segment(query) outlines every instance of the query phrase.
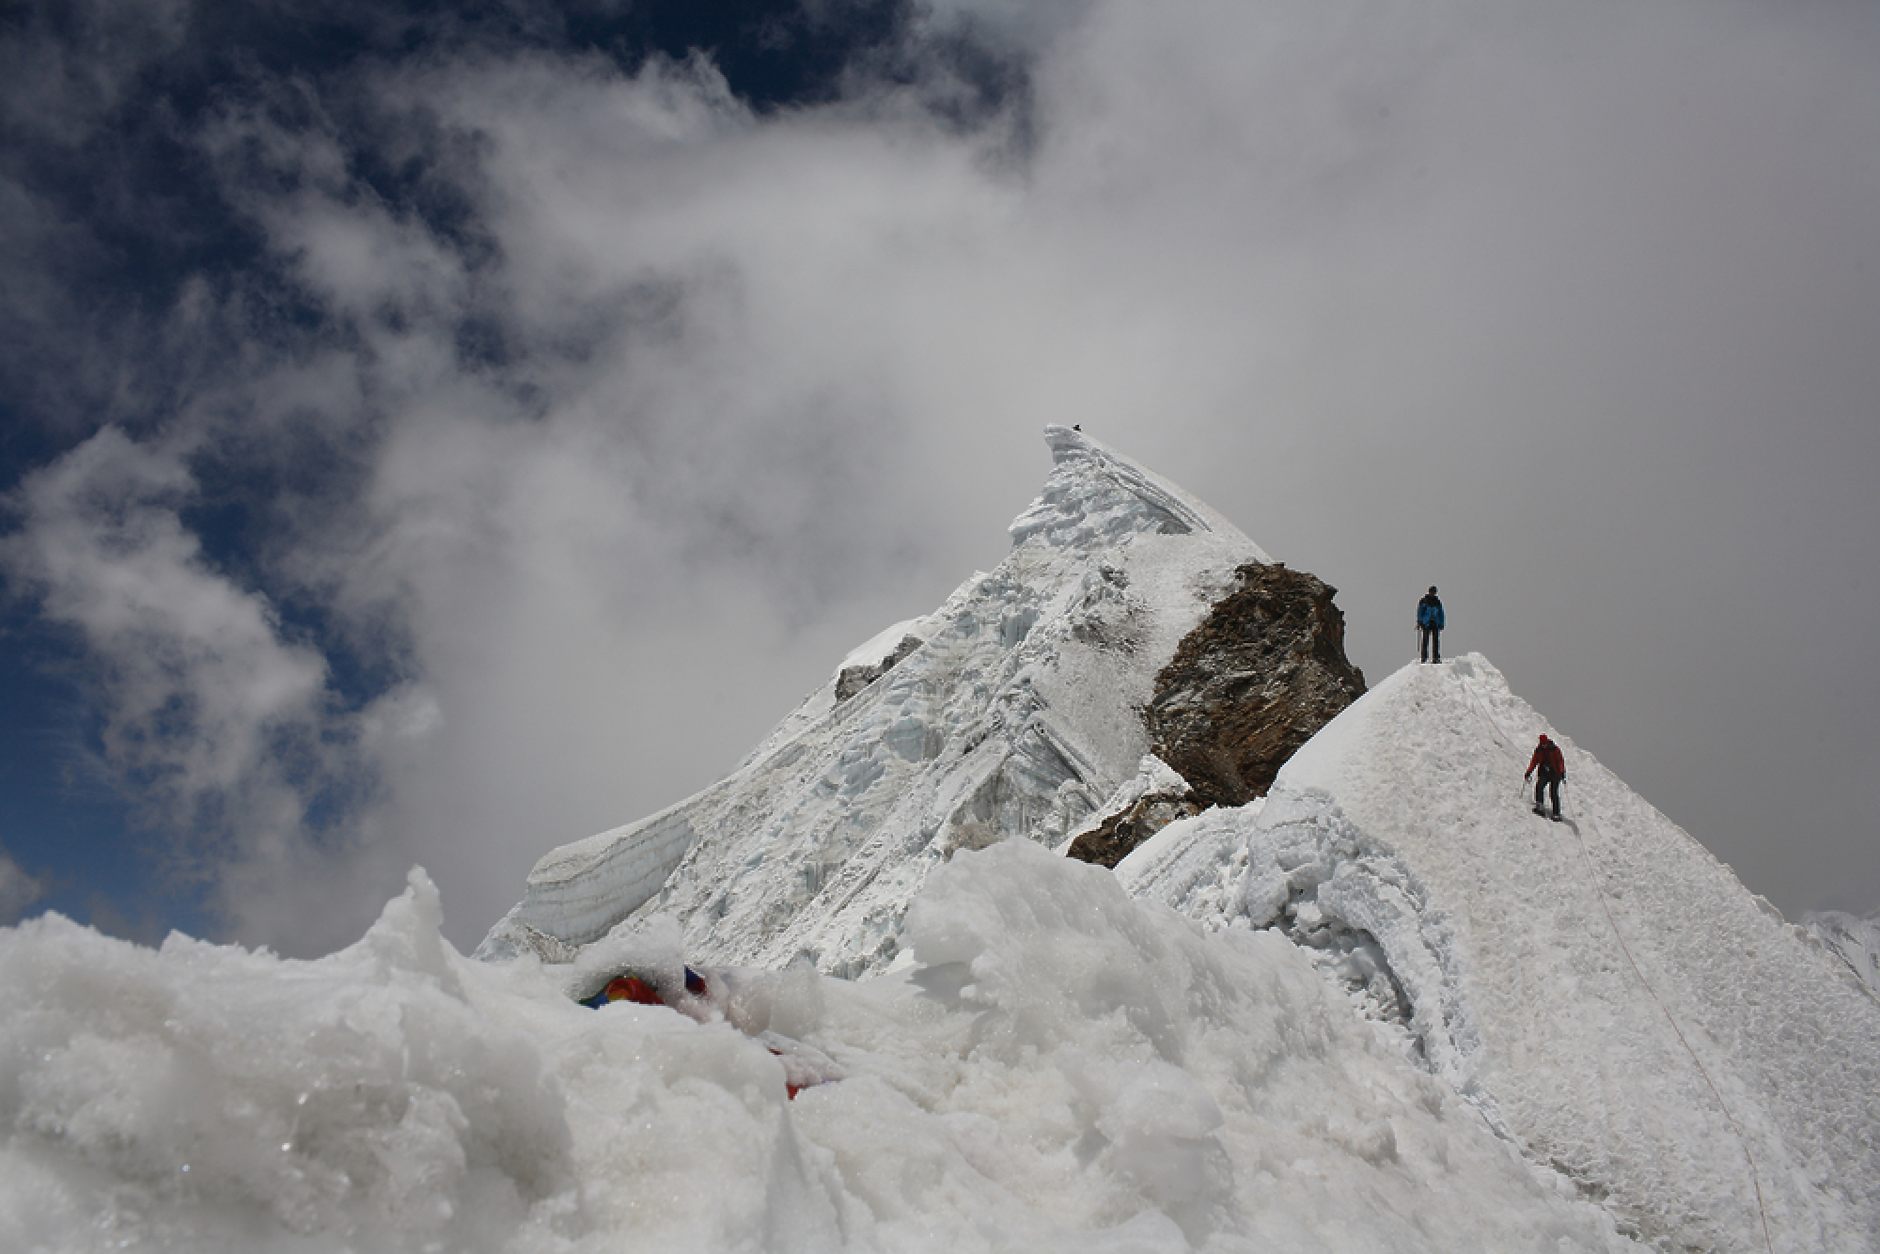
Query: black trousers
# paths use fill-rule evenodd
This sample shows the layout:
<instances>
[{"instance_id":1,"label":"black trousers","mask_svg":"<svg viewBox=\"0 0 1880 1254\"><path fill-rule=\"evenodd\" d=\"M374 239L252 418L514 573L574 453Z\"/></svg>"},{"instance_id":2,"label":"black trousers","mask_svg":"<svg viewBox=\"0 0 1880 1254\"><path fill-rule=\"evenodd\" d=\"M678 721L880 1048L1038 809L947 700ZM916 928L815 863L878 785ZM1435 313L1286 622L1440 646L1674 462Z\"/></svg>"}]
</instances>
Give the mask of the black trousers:
<instances>
[{"instance_id":1,"label":"black trousers","mask_svg":"<svg viewBox=\"0 0 1880 1254\"><path fill-rule=\"evenodd\" d=\"M1440 636L1441 628L1419 626L1419 640L1420 660L1424 662L1440 662Z\"/></svg>"},{"instance_id":2,"label":"black trousers","mask_svg":"<svg viewBox=\"0 0 1880 1254\"><path fill-rule=\"evenodd\" d=\"M1552 814L1558 818L1561 812L1560 795L1560 778L1545 770L1541 770L1537 776L1535 790L1534 805L1537 810L1543 808L1543 790L1551 789Z\"/></svg>"}]
</instances>

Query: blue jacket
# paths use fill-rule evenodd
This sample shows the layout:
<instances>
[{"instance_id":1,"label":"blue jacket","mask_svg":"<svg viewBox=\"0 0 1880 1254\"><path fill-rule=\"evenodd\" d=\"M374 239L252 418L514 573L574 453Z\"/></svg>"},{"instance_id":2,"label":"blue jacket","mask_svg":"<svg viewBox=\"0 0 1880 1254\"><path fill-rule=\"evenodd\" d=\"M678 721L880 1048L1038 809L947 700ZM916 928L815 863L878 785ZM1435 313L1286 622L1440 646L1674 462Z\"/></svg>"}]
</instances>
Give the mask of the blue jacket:
<instances>
[{"instance_id":1,"label":"blue jacket","mask_svg":"<svg viewBox=\"0 0 1880 1254\"><path fill-rule=\"evenodd\" d=\"M1444 613L1440 600L1427 595L1418 603L1416 623L1421 628L1442 629L1444 625Z\"/></svg>"}]
</instances>

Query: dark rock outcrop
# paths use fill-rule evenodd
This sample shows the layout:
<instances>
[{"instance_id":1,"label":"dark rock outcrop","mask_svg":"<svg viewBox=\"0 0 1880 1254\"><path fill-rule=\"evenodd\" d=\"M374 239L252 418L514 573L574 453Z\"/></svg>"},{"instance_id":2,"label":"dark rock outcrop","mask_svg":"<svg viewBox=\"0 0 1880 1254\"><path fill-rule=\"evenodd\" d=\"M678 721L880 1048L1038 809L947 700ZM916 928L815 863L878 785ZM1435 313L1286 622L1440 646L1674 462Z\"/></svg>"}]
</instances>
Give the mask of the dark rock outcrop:
<instances>
[{"instance_id":1,"label":"dark rock outcrop","mask_svg":"<svg viewBox=\"0 0 1880 1254\"><path fill-rule=\"evenodd\" d=\"M1178 793L1158 791L1146 794L1130 805L1105 818L1093 829L1078 836L1067 851L1069 856L1098 865L1113 868L1132 850L1171 822L1200 813L1203 807L1195 803L1190 792L1185 789Z\"/></svg>"},{"instance_id":2,"label":"dark rock outcrop","mask_svg":"<svg viewBox=\"0 0 1880 1254\"><path fill-rule=\"evenodd\" d=\"M1342 612L1332 603L1336 591L1314 576L1280 566L1252 563L1238 568L1239 583L1179 645L1173 658L1157 677L1155 694L1143 713L1155 753L1187 782L1184 792L1160 788L1123 807L1074 841L1069 856L1111 867L1163 826L1214 805L1235 807L1265 794L1281 766L1303 743L1365 691L1365 679L1344 655Z\"/></svg>"},{"instance_id":3,"label":"dark rock outcrop","mask_svg":"<svg viewBox=\"0 0 1880 1254\"><path fill-rule=\"evenodd\" d=\"M1250 564L1239 567L1240 587L1215 605L1208 618L1185 638L1157 678L1155 694L1144 714L1155 753L1187 780L1197 805L1238 806L1265 794L1279 769L1297 748L1365 691L1364 675L1345 658L1343 613L1332 603L1336 590L1312 575L1276 565Z\"/></svg>"},{"instance_id":4,"label":"dark rock outcrop","mask_svg":"<svg viewBox=\"0 0 1880 1254\"><path fill-rule=\"evenodd\" d=\"M862 691L920 647L923 641L912 635L906 635L890 655L877 664L846 667L838 673L834 696L838 703L845 701Z\"/></svg>"}]
</instances>

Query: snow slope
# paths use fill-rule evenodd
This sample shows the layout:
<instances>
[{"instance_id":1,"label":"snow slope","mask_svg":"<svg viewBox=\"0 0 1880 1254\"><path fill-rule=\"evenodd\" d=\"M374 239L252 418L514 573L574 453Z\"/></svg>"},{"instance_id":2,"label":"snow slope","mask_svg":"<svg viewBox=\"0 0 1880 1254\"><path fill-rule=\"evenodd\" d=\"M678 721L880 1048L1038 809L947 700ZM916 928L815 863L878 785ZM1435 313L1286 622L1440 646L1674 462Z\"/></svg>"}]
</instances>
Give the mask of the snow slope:
<instances>
[{"instance_id":1,"label":"snow slope","mask_svg":"<svg viewBox=\"0 0 1880 1254\"><path fill-rule=\"evenodd\" d=\"M1669 1249L1870 1251L1880 1244L1880 1004L1702 848L1522 703L1483 657L1471 655L1440 666L1408 665L1348 708L1288 763L1258 811L1211 812L1165 829L1117 868L1130 892L1169 904L1217 929L1278 926L1323 955L1377 1014L1406 1021L1428 1066L1469 1098L1535 1162L1556 1165L1643 1237ZM1520 781L1541 730L1562 744L1569 768L1567 822L1534 816Z\"/></svg>"},{"instance_id":2,"label":"snow slope","mask_svg":"<svg viewBox=\"0 0 1880 1254\"><path fill-rule=\"evenodd\" d=\"M530 872L523 901L493 930L478 952L487 958L531 950L554 958L600 936L631 912L672 914L685 923L693 952L708 961L779 965L807 953L827 972L852 976L883 969L898 955L901 916L928 874L955 851L1018 836L1055 844L1136 774L1148 746L1137 708L1151 697L1155 676L1245 563L1270 559L1205 505L1078 431L1053 426L1045 431L1055 464L1039 498L1013 522L1011 555L989 574L975 574L930 616L890 628L854 654L726 780L649 819L554 850ZM837 702L840 671L881 661L911 634L921 645L858 694Z\"/></svg>"}]
</instances>

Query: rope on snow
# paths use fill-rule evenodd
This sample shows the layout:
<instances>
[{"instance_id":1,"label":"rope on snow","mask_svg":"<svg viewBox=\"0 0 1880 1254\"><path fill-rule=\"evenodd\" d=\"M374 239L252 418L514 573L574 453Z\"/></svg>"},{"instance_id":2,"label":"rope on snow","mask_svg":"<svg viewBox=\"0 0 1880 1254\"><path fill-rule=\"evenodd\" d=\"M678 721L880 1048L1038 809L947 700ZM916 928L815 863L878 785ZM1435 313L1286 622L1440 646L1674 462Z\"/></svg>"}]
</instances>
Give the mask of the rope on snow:
<instances>
[{"instance_id":1,"label":"rope on snow","mask_svg":"<svg viewBox=\"0 0 1880 1254\"><path fill-rule=\"evenodd\" d=\"M1748 1141L1703 1064L1676 1021L1636 962L1619 929L1605 889L1592 860L1586 840L1576 823L1572 825L1597 896L1606 915L1613 934L1639 982L1657 1006L1690 1058L1737 1138L1746 1161L1755 1195L1766 1248L1773 1254L1773 1246L1757 1168ZM1520 751L1506 730L1465 679L1463 689L1472 706L1500 741L1518 757ZM1576 818L1583 817L1577 809L1575 793L1568 791L1567 806ZM1524 778L1518 794L1525 800L1526 782Z\"/></svg>"},{"instance_id":2,"label":"rope on snow","mask_svg":"<svg viewBox=\"0 0 1880 1254\"><path fill-rule=\"evenodd\" d=\"M1773 1254L1773 1246L1757 1168L1746 1137L1697 1054L1688 1041L1674 1017L1659 997L1635 960L1619 929L1602 882L1595 867L1585 838L1574 823L1573 828L1594 887L1615 938L1639 982L1658 1007L1689 1056L1737 1138L1747 1164L1755 1194L1766 1248ZM1569 793L1569 807L1575 810L1575 817L1586 817L1589 824L1597 821L1578 813L1573 797Z\"/></svg>"}]
</instances>

